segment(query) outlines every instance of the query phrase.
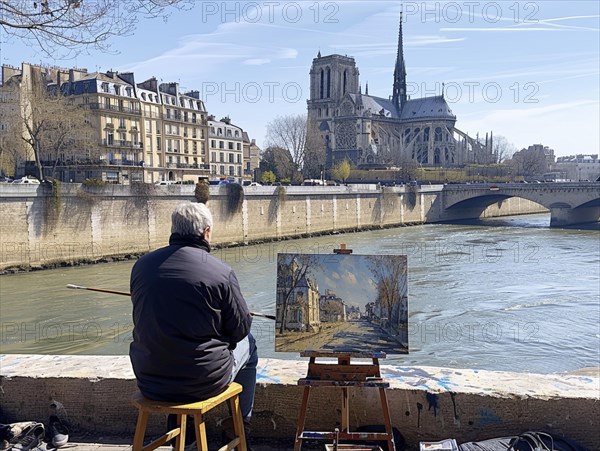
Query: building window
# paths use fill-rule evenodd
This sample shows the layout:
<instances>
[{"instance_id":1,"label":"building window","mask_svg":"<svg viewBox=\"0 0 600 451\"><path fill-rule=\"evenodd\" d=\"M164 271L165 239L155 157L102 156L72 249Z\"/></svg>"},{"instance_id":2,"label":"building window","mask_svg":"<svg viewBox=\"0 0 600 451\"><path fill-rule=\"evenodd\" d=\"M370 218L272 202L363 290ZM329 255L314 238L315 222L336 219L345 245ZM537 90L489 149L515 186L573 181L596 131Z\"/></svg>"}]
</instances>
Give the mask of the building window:
<instances>
[{"instance_id":1,"label":"building window","mask_svg":"<svg viewBox=\"0 0 600 451\"><path fill-rule=\"evenodd\" d=\"M228 142L228 148L229 150L233 150L234 148L233 144L235 143L231 142Z\"/></svg>"},{"instance_id":2,"label":"building window","mask_svg":"<svg viewBox=\"0 0 600 451\"><path fill-rule=\"evenodd\" d=\"M230 153L228 155L229 163L234 163L234 154Z\"/></svg>"},{"instance_id":3,"label":"building window","mask_svg":"<svg viewBox=\"0 0 600 451\"><path fill-rule=\"evenodd\" d=\"M233 166L229 166L229 174L230 176L234 176L235 174L235 167Z\"/></svg>"},{"instance_id":4,"label":"building window","mask_svg":"<svg viewBox=\"0 0 600 451\"><path fill-rule=\"evenodd\" d=\"M216 152L211 152L211 162L216 162Z\"/></svg>"},{"instance_id":5,"label":"building window","mask_svg":"<svg viewBox=\"0 0 600 451\"><path fill-rule=\"evenodd\" d=\"M225 169L224 165L220 165L220 174L225 174L225 170L224 167Z\"/></svg>"},{"instance_id":6,"label":"building window","mask_svg":"<svg viewBox=\"0 0 600 451\"><path fill-rule=\"evenodd\" d=\"M101 85L101 90L106 93L110 92L109 91L109 86L107 82L103 82Z\"/></svg>"},{"instance_id":7,"label":"building window","mask_svg":"<svg viewBox=\"0 0 600 451\"><path fill-rule=\"evenodd\" d=\"M211 140L211 146L212 148L216 148L216 142L215 140Z\"/></svg>"},{"instance_id":8,"label":"building window","mask_svg":"<svg viewBox=\"0 0 600 451\"><path fill-rule=\"evenodd\" d=\"M223 141L219 141L219 147L220 149L224 149L224 143Z\"/></svg>"},{"instance_id":9,"label":"building window","mask_svg":"<svg viewBox=\"0 0 600 451\"><path fill-rule=\"evenodd\" d=\"M157 151L160 151L161 149L161 138L159 137L158 136L156 141L157 145Z\"/></svg>"},{"instance_id":10,"label":"building window","mask_svg":"<svg viewBox=\"0 0 600 451\"><path fill-rule=\"evenodd\" d=\"M240 151L241 149L241 144L239 143L237 143L237 150Z\"/></svg>"},{"instance_id":11,"label":"building window","mask_svg":"<svg viewBox=\"0 0 600 451\"><path fill-rule=\"evenodd\" d=\"M226 161L224 159L224 153L222 152L219 153L220 157L219 161L222 162Z\"/></svg>"},{"instance_id":12,"label":"building window","mask_svg":"<svg viewBox=\"0 0 600 451\"><path fill-rule=\"evenodd\" d=\"M241 158L241 154L237 154L237 163L240 164L242 163Z\"/></svg>"}]
</instances>

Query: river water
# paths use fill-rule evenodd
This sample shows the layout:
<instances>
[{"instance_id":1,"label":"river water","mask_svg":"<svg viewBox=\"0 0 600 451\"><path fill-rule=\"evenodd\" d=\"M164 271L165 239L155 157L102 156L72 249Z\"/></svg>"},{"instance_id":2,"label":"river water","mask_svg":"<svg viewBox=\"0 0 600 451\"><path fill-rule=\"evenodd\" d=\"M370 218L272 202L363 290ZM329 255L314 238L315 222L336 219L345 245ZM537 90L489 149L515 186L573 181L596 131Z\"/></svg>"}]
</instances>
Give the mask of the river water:
<instances>
[{"instance_id":1,"label":"river water","mask_svg":"<svg viewBox=\"0 0 600 451\"><path fill-rule=\"evenodd\" d=\"M408 256L409 274L409 355L387 356L386 364L435 366L544 373L561 372L600 366L600 235L598 230L549 229L549 215L530 215L485 220L477 223L454 225L426 225L329 236L218 250L213 252L233 267L252 311L275 314L276 257L278 252L328 253L344 242L357 254L403 254ZM132 333L130 297L65 288L68 284L128 291L132 261L40 271L0 277L1 353L77 354L127 355ZM256 317L253 326L261 357L298 358L298 353L274 353L274 322Z\"/></svg>"}]
</instances>

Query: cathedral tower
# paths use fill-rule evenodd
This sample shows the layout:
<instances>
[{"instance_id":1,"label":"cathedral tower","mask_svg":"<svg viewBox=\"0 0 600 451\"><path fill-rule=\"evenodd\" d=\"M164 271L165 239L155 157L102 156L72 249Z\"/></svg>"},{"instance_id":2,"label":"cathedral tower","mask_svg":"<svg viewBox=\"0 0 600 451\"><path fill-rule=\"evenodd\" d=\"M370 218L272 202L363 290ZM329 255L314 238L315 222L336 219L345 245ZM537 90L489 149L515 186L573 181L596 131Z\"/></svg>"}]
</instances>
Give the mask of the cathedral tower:
<instances>
[{"instance_id":1,"label":"cathedral tower","mask_svg":"<svg viewBox=\"0 0 600 451\"><path fill-rule=\"evenodd\" d=\"M359 90L359 72L355 62L354 58L335 54L323 57L320 52L313 61L310 73L310 98L308 102L309 119L325 120L330 119L335 115L335 110L342 98L347 94L358 94Z\"/></svg>"}]
</instances>

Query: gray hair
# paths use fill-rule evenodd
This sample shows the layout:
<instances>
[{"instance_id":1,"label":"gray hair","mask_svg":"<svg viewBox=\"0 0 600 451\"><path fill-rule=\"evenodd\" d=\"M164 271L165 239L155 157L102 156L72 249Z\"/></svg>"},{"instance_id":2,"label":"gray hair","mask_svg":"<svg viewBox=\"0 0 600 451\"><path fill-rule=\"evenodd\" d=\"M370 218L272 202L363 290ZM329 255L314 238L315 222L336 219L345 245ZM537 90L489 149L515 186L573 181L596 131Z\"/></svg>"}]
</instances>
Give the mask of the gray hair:
<instances>
[{"instance_id":1,"label":"gray hair","mask_svg":"<svg viewBox=\"0 0 600 451\"><path fill-rule=\"evenodd\" d=\"M177 233L181 235L195 235L202 236L207 226L212 228L213 222L212 214L205 204L199 203L186 202L178 205L173 212L171 218L172 220L171 233Z\"/></svg>"}]
</instances>

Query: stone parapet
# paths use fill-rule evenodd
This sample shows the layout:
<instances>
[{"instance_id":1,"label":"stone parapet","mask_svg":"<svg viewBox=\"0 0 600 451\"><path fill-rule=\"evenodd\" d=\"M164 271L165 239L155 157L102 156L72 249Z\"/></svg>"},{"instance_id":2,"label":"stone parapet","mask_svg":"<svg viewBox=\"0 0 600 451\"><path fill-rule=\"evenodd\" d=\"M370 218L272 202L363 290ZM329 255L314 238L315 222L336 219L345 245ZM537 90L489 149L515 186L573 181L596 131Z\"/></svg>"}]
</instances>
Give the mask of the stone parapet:
<instances>
[{"instance_id":1,"label":"stone parapet","mask_svg":"<svg viewBox=\"0 0 600 451\"><path fill-rule=\"evenodd\" d=\"M393 423L413 447L421 440L438 440L451 437L461 442L515 434L530 430L543 430L568 437L591 449L600 449L600 377L598 369L578 373L542 375L463 369L382 365L383 377L390 382L388 396ZM0 355L0 370L2 420L8 422L29 420L46 421L52 401L63 407L77 430L104 434L133 435L137 413L128 400L136 389L135 379L127 356L88 356ZM297 379L306 376L307 360L261 359L259 363L253 430L257 437L289 438L294 436L301 401L302 387L297 386ZM307 429L332 431L340 422L341 392L334 388L313 388L308 408ZM370 424L383 424L377 389L350 389L350 428ZM210 424L213 428L228 414L223 407L210 417ZM156 433L165 427L164 418L153 418L150 428Z\"/></svg>"},{"instance_id":2,"label":"stone parapet","mask_svg":"<svg viewBox=\"0 0 600 451\"><path fill-rule=\"evenodd\" d=\"M49 186L0 184L0 270L11 268L29 269L82 262L96 262L106 258L135 256L166 245L170 232L170 215L177 204L183 201L194 201L194 185L142 186L109 185L102 187L87 187L76 184L61 184L53 191ZM448 218L441 201L443 185L415 187L382 187L375 185L316 187L295 186L283 187L247 187L241 209L233 210L223 186L211 186L208 204L214 216L213 244L224 246L322 234L443 221ZM544 212L544 207L524 199L514 198L488 207L481 213L484 217Z\"/></svg>"}]
</instances>

